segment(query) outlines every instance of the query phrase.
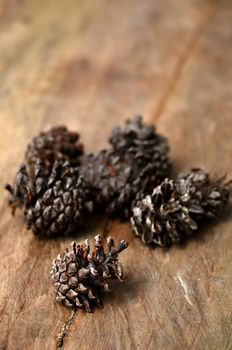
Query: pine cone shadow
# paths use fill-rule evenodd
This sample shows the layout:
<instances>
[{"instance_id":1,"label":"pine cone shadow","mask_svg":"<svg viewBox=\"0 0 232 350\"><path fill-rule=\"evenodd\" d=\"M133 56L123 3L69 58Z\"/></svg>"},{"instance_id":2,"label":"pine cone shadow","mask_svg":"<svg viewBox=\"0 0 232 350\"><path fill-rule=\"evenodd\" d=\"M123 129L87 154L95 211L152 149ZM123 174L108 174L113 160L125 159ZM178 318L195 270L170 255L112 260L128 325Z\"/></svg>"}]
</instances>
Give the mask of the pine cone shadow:
<instances>
[{"instance_id":1,"label":"pine cone shadow","mask_svg":"<svg viewBox=\"0 0 232 350\"><path fill-rule=\"evenodd\" d=\"M100 213L94 212L95 213L85 215L84 220L76 230L72 233L67 236L68 237L74 239L79 239L77 238L83 239L88 238L88 237L93 235L94 233L94 236L98 233L102 234L107 222L107 217L104 213Z\"/></svg>"},{"instance_id":2,"label":"pine cone shadow","mask_svg":"<svg viewBox=\"0 0 232 350\"><path fill-rule=\"evenodd\" d=\"M111 287L112 291L109 293L104 293L102 297L103 301L103 306L106 306L108 303L122 306L125 305L129 305L132 300L137 298L138 295L141 295L141 291L143 288L145 282L146 284L146 279L141 277L137 279L133 276L128 274L124 281L120 283L116 281L112 282Z\"/></svg>"}]
</instances>

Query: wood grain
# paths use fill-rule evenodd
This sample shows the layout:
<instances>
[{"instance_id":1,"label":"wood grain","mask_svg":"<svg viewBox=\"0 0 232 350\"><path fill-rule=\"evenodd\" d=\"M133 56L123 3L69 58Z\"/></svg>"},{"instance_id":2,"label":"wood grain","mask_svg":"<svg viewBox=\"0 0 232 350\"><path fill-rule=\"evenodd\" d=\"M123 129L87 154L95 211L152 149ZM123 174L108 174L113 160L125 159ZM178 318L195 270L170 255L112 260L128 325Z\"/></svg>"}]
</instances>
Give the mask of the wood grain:
<instances>
[{"instance_id":1,"label":"wood grain","mask_svg":"<svg viewBox=\"0 0 232 350\"><path fill-rule=\"evenodd\" d=\"M141 113L170 139L171 153L175 172L199 165L222 174L226 172L232 176L232 144L231 140L232 114L231 82L232 78L231 29L232 5L230 1L157 0L91 1L67 1L43 0L31 2L21 1L2 2L0 9L0 20L4 17L0 30L0 117L2 132L0 143L0 192L2 199L0 211L0 259L1 263L0 308L1 323L0 332L0 349L55 349L57 336L70 312L54 301L49 276L51 261L72 239L82 240L102 231L107 221L105 217L95 217L73 236L54 240L37 240L24 226L20 213L13 219L7 206L7 197L3 189L4 184L14 177L17 166L22 160L26 145L33 135L54 125L65 123L71 129L80 130L88 151L96 151L105 146L110 129L135 113ZM89 315L79 310L64 340L64 349L165 349L232 349L232 299L230 291L232 283L231 265L232 245L230 211L216 224L207 226L193 239L184 245L165 250L147 248L133 235L128 223L113 222L109 233L116 239L126 238L130 243L127 253L123 253L121 259L128 277L124 284L115 284L113 292L104 298L105 308Z\"/></svg>"}]
</instances>

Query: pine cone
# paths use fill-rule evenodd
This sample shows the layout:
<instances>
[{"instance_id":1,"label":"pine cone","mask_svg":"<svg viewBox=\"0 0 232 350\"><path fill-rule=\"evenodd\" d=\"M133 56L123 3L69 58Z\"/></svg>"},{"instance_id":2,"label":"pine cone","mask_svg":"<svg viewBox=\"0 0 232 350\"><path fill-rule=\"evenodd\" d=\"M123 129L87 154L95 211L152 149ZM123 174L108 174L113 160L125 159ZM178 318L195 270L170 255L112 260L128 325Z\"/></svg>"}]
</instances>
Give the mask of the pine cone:
<instances>
[{"instance_id":1,"label":"pine cone","mask_svg":"<svg viewBox=\"0 0 232 350\"><path fill-rule=\"evenodd\" d=\"M208 173L200 169L194 169L190 172L179 176L177 180L173 180L166 178L162 183L153 190L152 194L145 197L137 202L133 209L133 214L131 218L131 222L134 233L141 237L142 241L147 244L155 244L162 247L171 245L172 243L179 242L187 236L191 235L198 229L198 225L208 220L216 217L229 203L231 192L231 182L225 182L225 177L219 178L211 178Z\"/></svg>"},{"instance_id":2,"label":"pine cone","mask_svg":"<svg viewBox=\"0 0 232 350\"><path fill-rule=\"evenodd\" d=\"M86 311L92 312L91 306L95 303L101 306L101 300L100 296L101 290L106 291L110 291L109 285L109 281L113 279L123 280L123 272L120 264L117 258L119 253L129 246L126 241L122 240L116 248L113 240L110 236L107 241L108 243L108 252L105 254L99 234L95 238L95 250L90 254L90 245L87 239L84 244L71 243L70 248L67 248L61 256L60 253L53 262L52 267L51 274L54 286L54 289L57 301L62 302L69 307L84 307Z\"/></svg>"},{"instance_id":3,"label":"pine cone","mask_svg":"<svg viewBox=\"0 0 232 350\"><path fill-rule=\"evenodd\" d=\"M34 137L31 143L27 146L26 155L26 160L28 164L30 169L34 167L39 160L42 163L45 169L45 175L49 175L56 160L60 160L67 161L73 166L80 165L80 157L83 153L83 145L79 141L79 133L69 131L65 126L59 126L53 128L46 132L41 132L38 136Z\"/></svg>"},{"instance_id":4,"label":"pine cone","mask_svg":"<svg viewBox=\"0 0 232 350\"><path fill-rule=\"evenodd\" d=\"M229 203L232 187L232 181L226 181L226 177L224 176L220 178L215 177L211 178L209 174L205 171L197 168L198 169L192 169L192 172L182 173L178 176L179 190L183 204L187 202L187 206L190 213L194 220L201 221L209 219L213 219L217 217L220 213Z\"/></svg>"},{"instance_id":5,"label":"pine cone","mask_svg":"<svg viewBox=\"0 0 232 350\"><path fill-rule=\"evenodd\" d=\"M168 156L168 146L165 138L157 134L153 126L143 126L141 117L138 117L133 121L128 120L124 129L118 128L114 129L110 138L110 142L112 146L110 149L101 151L97 156L91 155L84 156L80 172L90 187L94 201L104 208L108 214L119 214L125 217L129 216L132 202L139 193L148 193L152 188L160 183L170 172L170 162Z\"/></svg>"},{"instance_id":6,"label":"pine cone","mask_svg":"<svg viewBox=\"0 0 232 350\"><path fill-rule=\"evenodd\" d=\"M43 165L40 161L35 165L33 175L29 175L26 166L22 165L19 169L16 179L16 184L13 186L7 185L6 188L11 194L9 201L14 215L15 208L20 207L24 209L24 213L26 220L28 229L31 228L36 235L44 236L53 236L59 234L69 233L76 229L80 222L84 211L92 211L92 203L87 199L88 195L88 190L84 181L79 175L77 168L73 167L67 162L60 162L56 161L54 165L50 176L46 177Z\"/></svg>"}]
</instances>

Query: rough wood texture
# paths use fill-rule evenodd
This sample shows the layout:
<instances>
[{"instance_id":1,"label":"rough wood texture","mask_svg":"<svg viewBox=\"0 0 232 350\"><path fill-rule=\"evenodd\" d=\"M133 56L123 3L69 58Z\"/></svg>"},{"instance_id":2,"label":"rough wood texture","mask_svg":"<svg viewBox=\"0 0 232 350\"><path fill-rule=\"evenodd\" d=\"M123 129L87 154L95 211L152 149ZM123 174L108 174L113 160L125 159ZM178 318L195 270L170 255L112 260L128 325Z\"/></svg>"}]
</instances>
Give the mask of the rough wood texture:
<instances>
[{"instance_id":1,"label":"rough wood texture","mask_svg":"<svg viewBox=\"0 0 232 350\"><path fill-rule=\"evenodd\" d=\"M12 220L3 188L5 182L14 177L17 165L22 160L25 146L32 136L56 124L65 123L69 128L81 131L88 151L98 150L106 145L107 134L113 125L122 123L125 118L138 112L144 114L147 121L157 124L157 128L169 137L175 171L201 165L213 171L232 174L231 153L232 104L231 91L232 72L231 27L232 1L172 0L129 0L119 1L105 0L35 1L0 1L0 116L1 124L0 157L0 192L2 196L0 223L1 267L0 304L0 349L55 349L57 336L70 312L54 301L49 278L51 260L73 237L54 240L38 240L25 229L20 214ZM133 236L128 223L113 222L110 233L115 238L125 238L131 243L127 253L123 253L122 258L128 278L123 285L116 285L112 294L105 297L105 308L89 315L79 311L64 340L64 349L139 349L231 349L232 316L231 273L232 243L230 212L216 224L207 226L193 239L180 247L173 247L169 250L149 249ZM81 240L103 230L107 219L94 218L75 238Z\"/></svg>"}]
</instances>

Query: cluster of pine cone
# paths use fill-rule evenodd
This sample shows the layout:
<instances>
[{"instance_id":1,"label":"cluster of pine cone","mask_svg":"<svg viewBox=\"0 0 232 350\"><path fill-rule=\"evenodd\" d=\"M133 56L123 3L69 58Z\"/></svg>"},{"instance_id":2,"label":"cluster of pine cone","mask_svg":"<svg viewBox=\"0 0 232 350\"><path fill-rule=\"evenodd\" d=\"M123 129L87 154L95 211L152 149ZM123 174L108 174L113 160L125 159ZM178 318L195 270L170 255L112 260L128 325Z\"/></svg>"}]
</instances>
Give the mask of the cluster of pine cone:
<instances>
[{"instance_id":1,"label":"cluster of pine cone","mask_svg":"<svg viewBox=\"0 0 232 350\"><path fill-rule=\"evenodd\" d=\"M66 127L56 127L35 137L28 146L25 155L25 163L19 167L14 185L7 185L6 189L10 192L9 202L14 213L17 207L22 208L28 228L31 228L36 235L47 236L69 233L77 229L86 214L99 209L109 214L131 219L133 231L147 244L151 243L160 246L168 246L174 242L178 242L195 231L201 222L215 217L228 205L231 192L231 182L226 182L225 178L219 178L212 177L206 172L200 169L194 169L186 174L181 174L176 180L170 179L171 165L169 158L169 148L166 138L158 134L153 125L144 125L140 116L132 120L127 120L124 127L117 127L113 129L109 139L109 147L96 154L84 154L84 148L77 133L68 131Z\"/></svg>"},{"instance_id":2,"label":"cluster of pine cone","mask_svg":"<svg viewBox=\"0 0 232 350\"><path fill-rule=\"evenodd\" d=\"M35 234L41 236L52 236L69 232L76 230L86 213L101 209L110 214L128 218L132 212L131 207L133 202L138 194L147 193L169 175L171 166L168 155L169 150L166 139L157 133L153 126L144 125L141 117L137 117L133 120L127 120L124 128L114 128L109 139L109 147L96 155L90 154L85 155L77 133L68 131L66 127L57 127L36 136L28 146L25 155L25 163L19 167L14 185L7 185L6 189L11 193L9 201L13 214L17 207L22 208L28 228L32 228Z\"/></svg>"},{"instance_id":3,"label":"cluster of pine cone","mask_svg":"<svg viewBox=\"0 0 232 350\"><path fill-rule=\"evenodd\" d=\"M109 138L109 147L96 154L84 154L84 148L77 133L71 132L65 127L56 127L35 137L28 146L25 155L25 163L19 167L14 185L5 185L10 194L9 202L13 215L17 208L22 208L27 226L38 236L52 236L69 233L76 231L86 214L98 209L104 211L108 214L130 219L133 231L144 243L165 247L182 240L196 231L201 223L214 218L229 204L232 188L231 181L226 181L225 177L219 178L210 176L207 172L201 169L192 169L189 173L181 174L175 179L171 178L171 164L169 158L169 148L166 138L158 134L153 125L144 125L141 117L137 117L133 120L127 120L124 128L116 127ZM84 244L73 243L53 261L51 275L57 300L70 307L84 307L86 311L91 311L94 304L101 305L101 291L109 291L109 282L113 279L123 280L122 268L118 260L118 254L129 245L122 240L116 248L112 237L108 238L108 251L105 253L100 236L96 235L94 249L91 253L88 239Z\"/></svg>"}]
</instances>

